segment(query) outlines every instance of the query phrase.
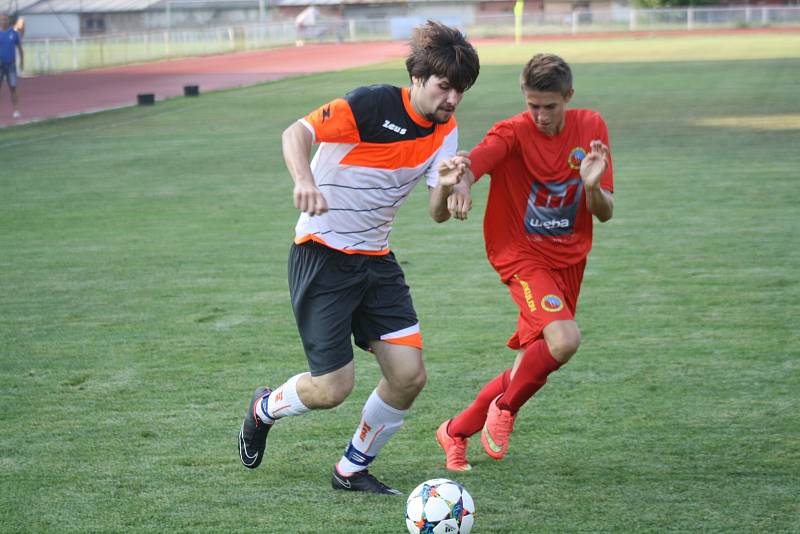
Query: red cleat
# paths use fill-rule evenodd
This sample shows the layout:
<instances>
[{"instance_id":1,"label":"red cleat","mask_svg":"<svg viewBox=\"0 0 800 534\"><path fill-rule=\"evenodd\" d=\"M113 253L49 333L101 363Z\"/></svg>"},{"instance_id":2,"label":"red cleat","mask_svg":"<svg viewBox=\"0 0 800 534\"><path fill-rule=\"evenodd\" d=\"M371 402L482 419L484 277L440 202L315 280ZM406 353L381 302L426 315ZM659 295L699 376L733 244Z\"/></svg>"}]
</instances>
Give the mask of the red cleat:
<instances>
[{"instance_id":1,"label":"red cleat","mask_svg":"<svg viewBox=\"0 0 800 534\"><path fill-rule=\"evenodd\" d=\"M481 441L484 449L488 455L494 459L499 460L503 458L506 453L509 442L509 437L513 430L515 418L516 416L509 411L501 409L496 405L499 396L491 402L489 407L486 420L481 435Z\"/></svg>"},{"instance_id":2,"label":"red cleat","mask_svg":"<svg viewBox=\"0 0 800 534\"><path fill-rule=\"evenodd\" d=\"M436 432L436 437L438 442L446 454L446 469L454 471L467 471L472 469L466 458L467 439L459 437L452 437L447 434L447 427L450 421L446 419L438 428Z\"/></svg>"}]
</instances>

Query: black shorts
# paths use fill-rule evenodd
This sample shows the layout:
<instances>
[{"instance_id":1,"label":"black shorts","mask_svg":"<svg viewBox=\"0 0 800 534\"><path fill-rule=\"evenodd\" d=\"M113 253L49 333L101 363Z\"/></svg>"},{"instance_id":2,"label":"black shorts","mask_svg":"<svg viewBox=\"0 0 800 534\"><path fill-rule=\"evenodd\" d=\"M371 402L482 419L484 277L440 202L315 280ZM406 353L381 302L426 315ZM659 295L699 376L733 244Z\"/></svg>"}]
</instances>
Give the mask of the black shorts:
<instances>
[{"instance_id":1,"label":"black shorts","mask_svg":"<svg viewBox=\"0 0 800 534\"><path fill-rule=\"evenodd\" d=\"M312 241L299 245L293 244L288 258L289 286L293 309L312 375L317 376L326 374L341 368L353 359L351 336L359 347L368 350L370 341L392 339L397 334L406 334L410 331L418 331L418 320L403 272L392 253L379 256L343 253Z\"/></svg>"}]
</instances>

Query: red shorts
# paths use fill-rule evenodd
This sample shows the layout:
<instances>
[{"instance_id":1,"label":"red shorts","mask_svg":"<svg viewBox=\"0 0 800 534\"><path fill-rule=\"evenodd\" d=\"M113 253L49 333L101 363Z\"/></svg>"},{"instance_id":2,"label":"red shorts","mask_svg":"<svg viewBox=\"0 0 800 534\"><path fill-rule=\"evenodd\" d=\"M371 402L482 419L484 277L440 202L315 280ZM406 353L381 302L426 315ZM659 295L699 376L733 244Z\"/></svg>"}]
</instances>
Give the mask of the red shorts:
<instances>
[{"instance_id":1,"label":"red shorts","mask_svg":"<svg viewBox=\"0 0 800 534\"><path fill-rule=\"evenodd\" d=\"M519 309L517 330L506 343L509 348L519 350L542 336L543 329L550 323L557 320L573 320L586 263L585 259L577 264L563 269L535 269L515 274L507 284L511 295Z\"/></svg>"}]
</instances>

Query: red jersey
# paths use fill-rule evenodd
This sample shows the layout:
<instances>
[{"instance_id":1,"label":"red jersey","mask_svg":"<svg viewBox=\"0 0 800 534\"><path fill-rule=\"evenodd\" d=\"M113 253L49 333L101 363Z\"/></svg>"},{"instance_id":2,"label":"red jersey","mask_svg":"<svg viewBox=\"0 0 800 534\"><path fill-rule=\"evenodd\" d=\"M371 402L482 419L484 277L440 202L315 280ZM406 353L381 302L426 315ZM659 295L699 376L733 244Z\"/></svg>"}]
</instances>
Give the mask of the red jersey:
<instances>
[{"instance_id":1,"label":"red jersey","mask_svg":"<svg viewBox=\"0 0 800 534\"><path fill-rule=\"evenodd\" d=\"M492 175L484 222L484 235L488 260L505 282L524 267L561 269L578 263L588 255L592 244L592 216L586 205L586 196L579 170L581 161L589 151L591 140L599 139L609 146L607 127L600 114L590 110L567 109L563 131L554 136L547 136L539 131L527 111L497 123L471 152L472 169L477 179L485 173ZM613 170L609 156L609 165L599 184L603 189L613 193Z\"/></svg>"}]
</instances>

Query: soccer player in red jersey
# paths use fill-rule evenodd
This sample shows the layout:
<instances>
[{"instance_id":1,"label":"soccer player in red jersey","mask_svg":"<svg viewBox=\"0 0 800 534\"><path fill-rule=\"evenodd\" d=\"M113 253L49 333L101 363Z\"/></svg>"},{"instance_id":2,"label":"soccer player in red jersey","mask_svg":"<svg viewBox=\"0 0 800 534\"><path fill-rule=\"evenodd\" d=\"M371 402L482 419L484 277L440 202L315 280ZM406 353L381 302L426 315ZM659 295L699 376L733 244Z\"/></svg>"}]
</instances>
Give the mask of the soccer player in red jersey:
<instances>
[{"instance_id":1,"label":"soccer player in red jersey","mask_svg":"<svg viewBox=\"0 0 800 534\"><path fill-rule=\"evenodd\" d=\"M496 123L469 155L471 169L453 189L440 222L452 216L464 220L471 206L470 186L484 174L490 174L491 180L484 222L484 235L488 259L508 288L519 309L517 329L506 344L517 353L513 366L486 383L466 410L441 424L435 435L446 454L446 467L452 470L470 470L466 457L467 438L480 431L482 444L489 457L500 460L505 455L518 411L546 382L548 375L569 361L580 345L580 332L574 316L587 256L591 248L593 216L603 223L613 215L613 174L607 128L600 114L587 109L566 109L573 95L571 68L560 56L538 53L526 64L520 80L527 111Z\"/></svg>"}]
</instances>

